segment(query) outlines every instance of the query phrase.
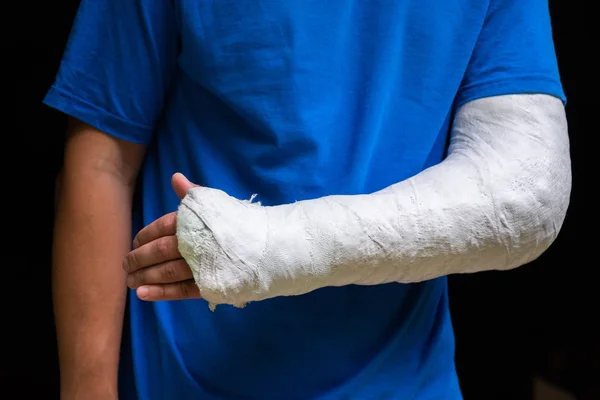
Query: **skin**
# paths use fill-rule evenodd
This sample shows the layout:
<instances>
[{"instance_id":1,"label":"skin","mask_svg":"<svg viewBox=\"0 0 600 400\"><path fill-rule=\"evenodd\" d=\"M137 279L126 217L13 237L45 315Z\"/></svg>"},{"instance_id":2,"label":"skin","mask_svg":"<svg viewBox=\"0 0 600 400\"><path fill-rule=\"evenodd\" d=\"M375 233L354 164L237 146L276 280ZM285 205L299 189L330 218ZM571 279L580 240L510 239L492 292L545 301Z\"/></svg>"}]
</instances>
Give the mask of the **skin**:
<instances>
[{"instance_id":1,"label":"skin","mask_svg":"<svg viewBox=\"0 0 600 400\"><path fill-rule=\"evenodd\" d=\"M166 215L142 230L135 239L135 250L131 251L131 212L134 189L146 147L115 138L72 118L64 154L64 166L57 180L56 213L53 247L52 287L59 356L61 400L93 400L118 399L118 363L128 279L142 299L151 301L199 298L199 291L191 279L191 271L178 253L175 235L175 214ZM193 185L180 173L173 177L173 189L182 198ZM126 272L118 266L126 257ZM144 288L148 288L149 296L144 296Z\"/></svg>"},{"instance_id":2,"label":"skin","mask_svg":"<svg viewBox=\"0 0 600 400\"><path fill-rule=\"evenodd\" d=\"M134 239L133 250L123 259L123 268L127 273L127 287L136 290L136 294L141 300L150 301L173 300L200 298L200 292L193 279L192 271L179 252L176 234L176 211L158 219L141 230ZM186 177L178 173L172 176L172 187L181 200L191 188L197 186L188 181Z\"/></svg>"},{"instance_id":3,"label":"skin","mask_svg":"<svg viewBox=\"0 0 600 400\"><path fill-rule=\"evenodd\" d=\"M300 244L295 239L311 229L303 251L287 253L296 265L287 265L276 252L263 252L264 243L259 241L240 251L243 265L258 265L268 271L269 292L260 292L253 280L258 275L241 275L227 254L218 260L221 277L214 280L212 259L207 265L198 266L197 280L205 298L213 304L241 304L281 295L301 294L320 287L353 284L377 284L389 282L418 282L449 274L512 269L534 260L550 246L560 231L568 206L571 183L567 125L562 102L556 97L540 94L521 94L479 99L459 109L454 123L448 157L441 163L376 193L363 196L332 196L269 209L272 213L258 212L259 217L250 220L257 233L268 226L273 236L289 238L270 244L271 248L284 249ZM180 257L176 235L176 214L168 214L143 230L135 241L137 247L125 259L124 266L139 297L149 301L200 297L188 265ZM250 215L249 208L222 192L202 189L190 192L191 196L206 196L207 201L202 207L216 207L220 220L210 222L230 227L238 223L236 215ZM202 264L202 243L194 242L193 233L181 249L192 264ZM340 225L305 224L307 214L318 220L335 214L335 222L348 223L336 238L335 231ZM182 199L194 185L178 173L173 178L173 189ZM243 242L249 233L233 229L238 235L224 235L220 238L234 244ZM187 210L193 208L198 198L181 210L180 228L187 229ZM279 226L299 228L293 234L277 234ZM202 209L190 214L191 227L199 220ZM367 196L372 204L364 208L361 200ZM328 251L322 253L323 241L329 241ZM386 211L369 215L373 207ZM313 241L320 242L314 253L311 248ZM308 282L314 281L304 287L296 282ZM317 279L313 271L316 267L320 272ZM229 299L225 292L232 287ZM368 268L356 268L357 264Z\"/></svg>"},{"instance_id":4,"label":"skin","mask_svg":"<svg viewBox=\"0 0 600 400\"><path fill-rule=\"evenodd\" d=\"M131 206L136 179L146 147L119 140L76 120L71 120L65 151L64 166L57 182L57 200L53 252L52 287L59 355L61 391L61 400L76 400L117 399L117 376L120 344L126 295L125 274L119 265L130 249L131 227Z\"/></svg>"},{"instance_id":5,"label":"skin","mask_svg":"<svg viewBox=\"0 0 600 400\"><path fill-rule=\"evenodd\" d=\"M72 131L65 154L65 166L59 190L54 254L53 286L60 358L62 399L116 399L118 359L125 300L125 286L135 289L138 298L147 301L175 300L200 298L201 294L192 278L191 269L179 254L176 233L176 213L170 213L153 222L138 233L133 242L133 250L129 251L131 197L144 151L143 147L114 139L84 124L78 124ZM172 187L181 200L194 185L181 174L172 176ZM121 261L124 271L116 266Z\"/></svg>"}]
</instances>

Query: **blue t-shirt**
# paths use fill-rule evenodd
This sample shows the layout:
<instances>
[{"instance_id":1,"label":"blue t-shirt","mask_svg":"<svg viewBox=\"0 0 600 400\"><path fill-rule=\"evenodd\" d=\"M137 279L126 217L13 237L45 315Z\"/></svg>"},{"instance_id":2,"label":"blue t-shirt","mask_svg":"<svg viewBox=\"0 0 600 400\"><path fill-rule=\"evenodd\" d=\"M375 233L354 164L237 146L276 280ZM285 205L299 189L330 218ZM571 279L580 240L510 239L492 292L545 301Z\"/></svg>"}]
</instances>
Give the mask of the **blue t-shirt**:
<instances>
[{"instance_id":1,"label":"blue t-shirt","mask_svg":"<svg viewBox=\"0 0 600 400\"><path fill-rule=\"evenodd\" d=\"M83 0L56 80L45 99L45 103L119 138L149 146L142 170L134 221L136 230L178 207L179 201L169 184L172 173L179 171L198 184L221 189L239 199L249 199L255 192L263 205L274 205L334 194L357 194L373 192L414 175L443 159L454 109L465 102L485 96L538 92L564 98L558 74L546 0L336 0ZM146 303L130 295L130 328L124 340L121 374L121 400L209 399L306 400L461 399L454 363L454 341L449 311L446 278L419 283L324 288L301 296L276 298L250 304L244 310L222 305L212 313L204 300Z\"/></svg>"}]
</instances>

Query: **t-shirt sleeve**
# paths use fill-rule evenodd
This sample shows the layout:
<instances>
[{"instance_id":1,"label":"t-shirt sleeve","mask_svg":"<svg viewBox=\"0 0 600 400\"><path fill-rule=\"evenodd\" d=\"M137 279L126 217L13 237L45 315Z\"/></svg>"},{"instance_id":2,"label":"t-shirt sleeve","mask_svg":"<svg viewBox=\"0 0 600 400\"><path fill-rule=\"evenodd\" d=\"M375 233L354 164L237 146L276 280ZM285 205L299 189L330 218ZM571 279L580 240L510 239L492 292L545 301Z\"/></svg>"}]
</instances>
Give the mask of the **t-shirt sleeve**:
<instances>
[{"instance_id":1,"label":"t-shirt sleeve","mask_svg":"<svg viewBox=\"0 0 600 400\"><path fill-rule=\"evenodd\" d=\"M456 102L457 106L478 98L511 94L536 93L553 95L566 102L565 95L560 80L553 40L549 9L547 0L490 0L488 11L466 72L457 95Z\"/></svg>"},{"instance_id":2,"label":"t-shirt sleeve","mask_svg":"<svg viewBox=\"0 0 600 400\"><path fill-rule=\"evenodd\" d=\"M178 30L172 2L168 0L82 0L80 4L56 78L44 99L44 103L116 137L136 143L147 144L150 140L161 113L166 95L176 66L178 49Z\"/></svg>"}]
</instances>

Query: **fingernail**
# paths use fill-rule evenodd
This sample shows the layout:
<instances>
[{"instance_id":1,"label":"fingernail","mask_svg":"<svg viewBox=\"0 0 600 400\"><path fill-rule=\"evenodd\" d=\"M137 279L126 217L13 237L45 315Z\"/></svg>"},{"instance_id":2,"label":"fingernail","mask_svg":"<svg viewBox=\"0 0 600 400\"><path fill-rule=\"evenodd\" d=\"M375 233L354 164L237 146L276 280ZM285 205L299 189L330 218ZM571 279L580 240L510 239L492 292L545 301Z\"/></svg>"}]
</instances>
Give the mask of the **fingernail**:
<instances>
[{"instance_id":1,"label":"fingernail","mask_svg":"<svg viewBox=\"0 0 600 400\"><path fill-rule=\"evenodd\" d=\"M143 286L137 289L137 296L141 299L145 299L148 297L149 291L148 287L144 286Z\"/></svg>"},{"instance_id":2,"label":"fingernail","mask_svg":"<svg viewBox=\"0 0 600 400\"><path fill-rule=\"evenodd\" d=\"M139 247L139 241L137 237L138 236L136 236L133 241L133 248L135 249Z\"/></svg>"},{"instance_id":3,"label":"fingernail","mask_svg":"<svg viewBox=\"0 0 600 400\"><path fill-rule=\"evenodd\" d=\"M133 288L135 282L134 281L134 276L130 274L127 277L126 283L129 288Z\"/></svg>"}]
</instances>

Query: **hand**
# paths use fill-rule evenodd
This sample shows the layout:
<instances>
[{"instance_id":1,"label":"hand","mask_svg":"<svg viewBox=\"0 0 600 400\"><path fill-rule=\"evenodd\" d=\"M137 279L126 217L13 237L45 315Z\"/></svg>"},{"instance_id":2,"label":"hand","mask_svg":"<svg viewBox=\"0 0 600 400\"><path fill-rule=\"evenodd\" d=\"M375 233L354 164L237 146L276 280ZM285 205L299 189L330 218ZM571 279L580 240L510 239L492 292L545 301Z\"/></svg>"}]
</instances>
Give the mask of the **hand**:
<instances>
[{"instance_id":1,"label":"hand","mask_svg":"<svg viewBox=\"0 0 600 400\"><path fill-rule=\"evenodd\" d=\"M128 274L127 279L127 286L135 290L139 299L147 301L174 300L200 298L200 292L193 279L192 271L179 252L176 234L176 211L158 219L141 230L136 236L133 243L134 249L124 258L123 267ZM173 176L171 183L178 197L182 199L190 188L198 186L190 183L182 174L178 173Z\"/></svg>"}]
</instances>

